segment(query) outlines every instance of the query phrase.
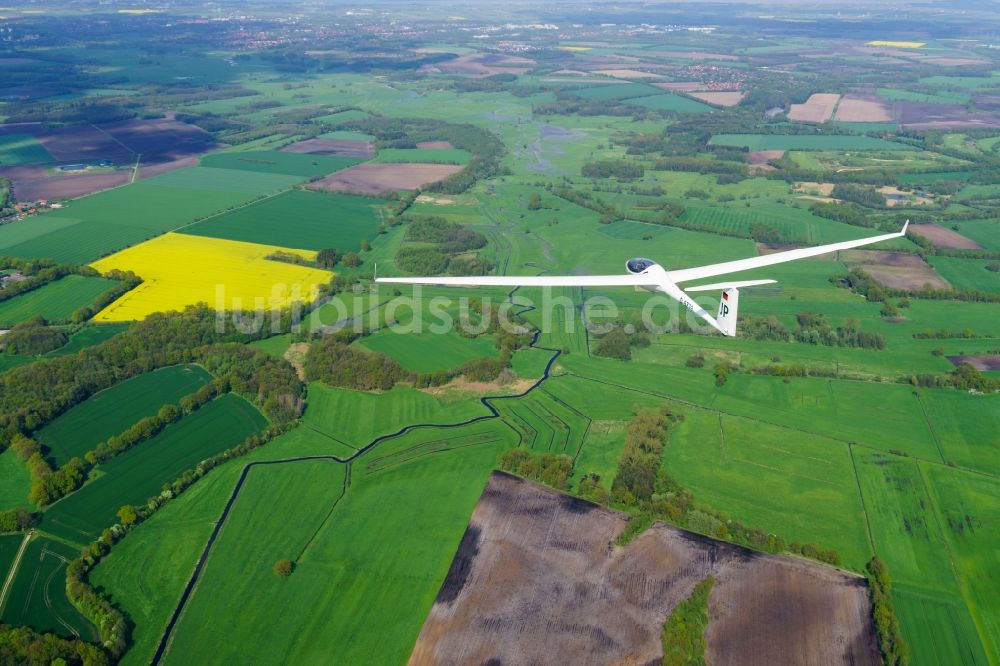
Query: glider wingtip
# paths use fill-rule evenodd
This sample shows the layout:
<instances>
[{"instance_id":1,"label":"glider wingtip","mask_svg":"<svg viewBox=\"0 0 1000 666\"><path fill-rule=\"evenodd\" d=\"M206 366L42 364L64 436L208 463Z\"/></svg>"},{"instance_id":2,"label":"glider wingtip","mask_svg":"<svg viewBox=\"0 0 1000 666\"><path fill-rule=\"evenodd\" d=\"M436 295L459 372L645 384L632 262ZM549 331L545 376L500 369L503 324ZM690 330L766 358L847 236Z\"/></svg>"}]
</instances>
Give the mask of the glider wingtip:
<instances>
[{"instance_id":1,"label":"glider wingtip","mask_svg":"<svg viewBox=\"0 0 1000 666\"><path fill-rule=\"evenodd\" d=\"M905 236L907 231L908 225L909 225L911 220L907 219L904 224L903 228L900 233L900 236Z\"/></svg>"}]
</instances>

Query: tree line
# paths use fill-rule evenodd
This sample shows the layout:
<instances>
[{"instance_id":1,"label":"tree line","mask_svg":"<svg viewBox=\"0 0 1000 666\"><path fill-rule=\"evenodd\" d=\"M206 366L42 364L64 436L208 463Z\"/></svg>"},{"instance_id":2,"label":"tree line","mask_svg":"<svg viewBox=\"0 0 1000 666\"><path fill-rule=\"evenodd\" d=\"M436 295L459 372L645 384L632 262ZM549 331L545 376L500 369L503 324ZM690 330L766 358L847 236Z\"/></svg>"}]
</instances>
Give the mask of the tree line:
<instances>
[{"instance_id":1,"label":"tree line","mask_svg":"<svg viewBox=\"0 0 1000 666\"><path fill-rule=\"evenodd\" d=\"M92 469L138 444L154 437L169 425L194 412L218 396L231 391L248 399L266 415L271 423L281 425L293 422L304 410L304 387L287 361L239 344L229 344L199 348L192 358L215 375L213 380L196 391L181 398L178 404L163 404L156 414L142 418L130 427L100 443L80 457L75 457L58 469L52 467L37 442L21 433L13 435L11 447L26 464L32 481L28 500L40 506L45 506L78 489L83 483Z\"/></svg>"}]
</instances>

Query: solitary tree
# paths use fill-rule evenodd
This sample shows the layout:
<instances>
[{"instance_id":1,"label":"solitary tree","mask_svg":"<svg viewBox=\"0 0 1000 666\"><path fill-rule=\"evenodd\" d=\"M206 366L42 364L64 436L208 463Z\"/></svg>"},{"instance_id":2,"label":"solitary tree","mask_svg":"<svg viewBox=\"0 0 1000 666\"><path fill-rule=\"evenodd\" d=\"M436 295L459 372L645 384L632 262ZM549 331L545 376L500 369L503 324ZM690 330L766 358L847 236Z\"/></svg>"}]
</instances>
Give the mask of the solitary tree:
<instances>
[{"instance_id":1,"label":"solitary tree","mask_svg":"<svg viewBox=\"0 0 1000 666\"><path fill-rule=\"evenodd\" d=\"M294 568L294 565L290 559L282 559L275 562L273 569L275 574L281 577L286 577L290 576Z\"/></svg>"},{"instance_id":2,"label":"solitary tree","mask_svg":"<svg viewBox=\"0 0 1000 666\"><path fill-rule=\"evenodd\" d=\"M123 525L130 526L136 522L137 518L137 514L135 508L130 505L124 505L118 510L117 515Z\"/></svg>"},{"instance_id":3,"label":"solitary tree","mask_svg":"<svg viewBox=\"0 0 1000 666\"><path fill-rule=\"evenodd\" d=\"M316 264L322 268L332 268L340 261L341 257L339 250L332 248L325 248L318 251L316 258Z\"/></svg>"}]
</instances>

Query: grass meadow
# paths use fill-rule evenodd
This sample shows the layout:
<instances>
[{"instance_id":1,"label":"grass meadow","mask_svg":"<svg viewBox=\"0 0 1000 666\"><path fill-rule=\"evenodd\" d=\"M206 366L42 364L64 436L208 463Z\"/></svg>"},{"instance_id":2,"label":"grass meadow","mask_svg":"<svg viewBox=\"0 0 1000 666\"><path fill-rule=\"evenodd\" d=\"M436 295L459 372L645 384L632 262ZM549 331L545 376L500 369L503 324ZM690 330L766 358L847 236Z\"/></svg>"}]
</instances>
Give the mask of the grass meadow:
<instances>
[{"instance_id":1,"label":"grass meadow","mask_svg":"<svg viewBox=\"0 0 1000 666\"><path fill-rule=\"evenodd\" d=\"M33 437L48 449L48 454L61 466L74 457L81 457L99 443L123 432L142 418L154 415L164 404L177 404L181 397L193 393L211 380L211 375L199 365L178 365L152 371L127 380L96 394L62 414L35 433Z\"/></svg>"},{"instance_id":2,"label":"grass meadow","mask_svg":"<svg viewBox=\"0 0 1000 666\"><path fill-rule=\"evenodd\" d=\"M331 387L313 381L309 386L307 409L303 418L305 426L321 433L353 451L366 445L374 438L392 433L410 424L451 424L487 414L487 410L476 399L445 403L429 393L410 388L400 387L378 394ZM344 418L344 414L350 414L352 418Z\"/></svg>"},{"instance_id":3,"label":"grass meadow","mask_svg":"<svg viewBox=\"0 0 1000 666\"><path fill-rule=\"evenodd\" d=\"M81 350L101 343L113 337L127 329L127 324L104 324L86 326L71 335L67 344L51 352L46 356L61 356L75 353Z\"/></svg>"},{"instance_id":4,"label":"grass meadow","mask_svg":"<svg viewBox=\"0 0 1000 666\"><path fill-rule=\"evenodd\" d=\"M986 269L993 262L983 259L971 259L951 257L935 256L929 258L929 262L937 273L955 287L959 289L969 289L990 292L1000 292L1000 273Z\"/></svg>"},{"instance_id":5,"label":"grass meadow","mask_svg":"<svg viewBox=\"0 0 1000 666\"><path fill-rule=\"evenodd\" d=\"M68 319L73 312L90 304L100 295L118 283L113 280L72 274L0 302L0 326L8 327L19 322L39 316L43 317L46 321L55 322Z\"/></svg>"},{"instance_id":6,"label":"grass meadow","mask_svg":"<svg viewBox=\"0 0 1000 666\"><path fill-rule=\"evenodd\" d=\"M358 344L366 349L385 354L395 359L408 371L422 373L455 368L469 361L479 358L496 358L499 354L492 336L485 335L474 338L467 338L452 332L445 334L438 334L427 332L400 334L387 329L383 330L364 338Z\"/></svg>"},{"instance_id":7,"label":"grass meadow","mask_svg":"<svg viewBox=\"0 0 1000 666\"><path fill-rule=\"evenodd\" d=\"M662 94L662 90L654 86L642 83L610 83L567 91L568 93L580 98L592 100L621 100Z\"/></svg>"},{"instance_id":8,"label":"grass meadow","mask_svg":"<svg viewBox=\"0 0 1000 666\"><path fill-rule=\"evenodd\" d=\"M419 149L380 149L374 162L381 163L427 163L467 165L472 155L463 149L445 149L417 148Z\"/></svg>"},{"instance_id":9,"label":"grass meadow","mask_svg":"<svg viewBox=\"0 0 1000 666\"><path fill-rule=\"evenodd\" d=\"M13 450L8 449L0 453L0 511L18 507L29 507L28 495L31 485L31 481L25 462L21 460Z\"/></svg>"}]
</instances>

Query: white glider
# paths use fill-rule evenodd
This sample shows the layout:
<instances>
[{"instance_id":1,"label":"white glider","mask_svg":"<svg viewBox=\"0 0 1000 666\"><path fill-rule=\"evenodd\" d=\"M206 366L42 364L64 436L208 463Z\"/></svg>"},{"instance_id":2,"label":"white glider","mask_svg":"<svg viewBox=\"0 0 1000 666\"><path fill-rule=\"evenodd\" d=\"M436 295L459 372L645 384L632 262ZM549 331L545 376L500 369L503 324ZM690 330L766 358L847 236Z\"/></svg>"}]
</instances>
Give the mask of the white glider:
<instances>
[{"instance_id":1,"label":"white glider","mask_svg":"<svg viewBox=\"0 0 1000 666\"><path fill-rule=\"evenodd\" d=\"M676 285L680 283L739 272L863 246L905 236L909 220L901 231L872 237L792 250L705 266L669 271L651 259L635 258L626 262L627 274L595 276L511 276L425 277L375 278L376 283L413 284L448 286L581 287L632 286L665 293L678 301L726 336L735 336L739 292L739 288L775 283L775 279L732 281L689 287L684 291ZM717 319L713 317L685 293L711 290L722 290Z\"/></svg>"}]
</instances>

